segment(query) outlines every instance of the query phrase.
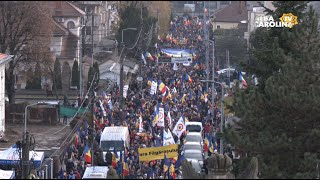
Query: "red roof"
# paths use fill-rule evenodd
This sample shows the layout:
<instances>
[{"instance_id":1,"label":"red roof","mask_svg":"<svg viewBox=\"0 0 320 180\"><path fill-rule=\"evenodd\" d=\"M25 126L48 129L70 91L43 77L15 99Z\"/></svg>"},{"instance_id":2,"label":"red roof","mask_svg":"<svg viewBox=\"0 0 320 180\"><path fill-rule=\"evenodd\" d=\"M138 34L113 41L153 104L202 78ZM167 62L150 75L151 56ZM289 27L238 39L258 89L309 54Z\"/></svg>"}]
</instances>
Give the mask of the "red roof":
<instances>
[{"instance_id":1,"label":"red roof","mask_svg":"<svg viewBox=\"0 0 320 180\"><path fill-rule=\"evenodd\" d=\"M0 60L2 60L8 57L8 55L0 53Z\"/></svg>"},{"instance_id":2,"label":"red roof","mask_svg":"<svg viewBox=\"0 0 320 180\"><path fill-rule=\"evenodd\" d=\"M236 22L240 23L240 21L247 20L248 18L248 12L246 6L246 2L244 1L233 1L230 5L225 7L215 14L214 22Z\"/></svg>"},{"instance_id":3,"label":"red roof","mask_svg":"<svg viewBox=\"0 0 320 180\"><path fill-rule=\"evenodd\" d=\"M70 2L64 1L45 1L47 6L48 6L49 10L50 10L53 17L81 17L85 15L85 12L80 9L74 5Z\"/></svg>"}]
</instances>

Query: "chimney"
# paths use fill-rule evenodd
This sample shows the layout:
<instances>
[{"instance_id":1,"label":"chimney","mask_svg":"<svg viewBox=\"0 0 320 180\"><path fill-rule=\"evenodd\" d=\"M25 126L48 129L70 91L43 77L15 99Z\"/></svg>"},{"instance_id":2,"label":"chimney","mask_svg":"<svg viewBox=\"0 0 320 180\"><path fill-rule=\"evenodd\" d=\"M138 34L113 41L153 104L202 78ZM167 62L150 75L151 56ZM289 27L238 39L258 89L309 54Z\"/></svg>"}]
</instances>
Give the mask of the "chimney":
<instances>
[{"instance_id":1,"label":"chimney","mask_svg":"<svg viewBox=\"0 0 320 180\"><path fill-rule=\"evenodd\" d=\"M242 14L244 1L239 1L239 14Z\"/></svg>"}]
</instances>

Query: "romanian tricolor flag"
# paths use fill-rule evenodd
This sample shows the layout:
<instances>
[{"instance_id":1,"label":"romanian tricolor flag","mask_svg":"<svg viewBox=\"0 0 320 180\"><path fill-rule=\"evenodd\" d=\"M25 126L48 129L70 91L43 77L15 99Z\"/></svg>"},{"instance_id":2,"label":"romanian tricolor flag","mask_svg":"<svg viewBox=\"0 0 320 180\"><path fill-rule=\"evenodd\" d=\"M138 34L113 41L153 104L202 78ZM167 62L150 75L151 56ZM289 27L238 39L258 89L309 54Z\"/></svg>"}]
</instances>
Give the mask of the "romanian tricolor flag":
<instances>
[{"instance_id":1,"label":"romanian tricolor flag","mask_svg":"<svg viewBox=\"0 0 320 180\"><path fill-rule=\"evenodd\" d=\"M181 99L181 102L184 103L185 102L185 98L187 94L184 94Z\"/></svg>"},{"instance_id":2,"label":"romanian tricolor flag","mask_svg":"<svg viewBox=\"0 0 320 180\"><path fill-rule=\"evenodd\" d=\"M123 166L123 173L124 177L128 176L129 174L129 170L127 160L126 154L123 158L124 159Z\"/></svg>"},{"instance_id":3,"label":"romanian tricolor flag","mask_svg":"<svg viewBox=\"0 0 320 180\"><path fill-rule=\"evenodd\" d=\"M104 118L102 116L101 121L101 125L104 125Z\"/></svg>"},{"instance_id":4,"label":"romanian tricolor flag","mask_svg":"<svg viewBox=\"0 0 320 180\"><path fill-rule=\"evenodd\" d=\"M186 73L186 77L185 75L186 82L187 81L191 83L192 81L191 77Z\"/></svg>"},{"instance_id":5,"label":"romanian tricolor flag","mask_svg":"<svg viewBox=\"0 0 320 180\"><path fill-rule=\"evenodd\" d=\"M75 147L77 148L79 140L79 129L78 129L75 135Z\"/></svg>"},{"instance_id":6,"label":"romanian tricolor flag","mask_svg":"<svg viewBox=\"0 0 320 180\"><path fill-rule=\"evenodd\" d=\"M171 164L170 168L169 169L170 175L172 179L176 179L176 176L174 164Z\"/></svg>"},{"instance_id":7,"label":"romanian tricolor flag","mask_svg":"<svg viewBox=\"0 0 320 180\"><path fill-rule=\"evenodd\" d=\"M164 175L168 170L169 166L169 161L166 156L166 153L164 153L163 167L163 171Z\"/></svg>"},{"instance_id":8,"label":"romanian tricolor flag","mask_svg":"<svg viewBox=\"0 0 320 180\"><path fill-rule=\"evenodd\" d=\"M155 60L152 55L148 52L146 52L146 57L150 60L154 61Z\"/></svg>"},{"instance_id":9,"label":"romanian tricolor flag","mask_svg":"<svg viewBox=\"0 0 320 180\"><path fill-rule=\"evenodd\" d=\"M111 164L114 169L118 168L117 167L117 153L115 152L113 152L112 157L112 163Z\"/></svg>"},{"instance_id":10,"label":"romanian tricolor flag","mask_svg":"<svg viewBox=\"0 0 320 180\"><path fill-rule=\"evenodd\" d=\"M83 152L84 158L87 163L91 163L91 152L89 147L87 143L86 145Z\"/></svg>"},{"instance_id":11,"label":"romanian tricolor flag","mask_svg":"<svg viewBox=\"0 0 320 180\"><path fill-rule=\"evenodd\" d=\"M154 114L154 120L152 122L152 127L153 127L158 123L159 113L159 103L156 107L155 105Z\"/></svg>"},{"instance_id":12,"label":"romanian tricolor flag","mask_svg":"<svg viewBox=\"0 0 320 180\"><path fill-rule=\"evenodd\" d=\"M164 83L162 81L159 86L159 92L160 90L161 94L164 94L166 91L166 87Z\"/></svg>"},{"instance_id":13,"label":"romanian tricolor flag","mask_svg":"<svg viewBox=\"0 0 320 180\"><path fill-rule=\"evenodd\" d=\"M85 160L87 163L91 163L91 153L90 148L87 153L85 155Z\"/></svg>"},{"instance_id":14,"label":"romanian tricolor flag","mask_svg":"<svg viewBox=\"0 0 320 180\"><path fill-rule=\"evenodd\" d=\"M208 152L209 150L209 142L207 137L206 135L204 142L205 140L204 145L204 152Z\"/></svg>"},{"instance_id":15,"label":"romanian tricolor flag","mask_svg":"<svg viewBox=\"0 0 320 180\"><path fill-rule=\"evenodd\" d=\"M242 84L242 87L246 89L248 87L247 83L243 77L240 71L239 73L239 79Z\"/></svg>"}]
</instances>

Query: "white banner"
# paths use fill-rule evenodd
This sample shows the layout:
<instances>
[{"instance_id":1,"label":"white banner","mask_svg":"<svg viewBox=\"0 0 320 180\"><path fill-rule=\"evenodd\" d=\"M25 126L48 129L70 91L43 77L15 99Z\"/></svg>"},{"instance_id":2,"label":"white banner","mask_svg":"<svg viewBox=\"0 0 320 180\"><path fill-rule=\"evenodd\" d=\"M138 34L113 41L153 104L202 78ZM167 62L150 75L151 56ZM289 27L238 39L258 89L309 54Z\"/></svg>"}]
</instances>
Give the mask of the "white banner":
<instances>
[{"instance_id":1,"label":"white banner","mask_svg":"<svg viewBox=\"0 0 320 180\"><path fill-rule=\"evenodd\" d=\"M172 129L172 119L170 114L170 110L169 112L168 110L167 116L166 120L167 118L169 128Z\"/></svg>"},{"instance_id":2,"label":"white banner","mask_svg":"<svg viewBox=\"0 0 320 180\"><path fill-rule=\"evenodd\" d=\"M124 85L123 90L123 97L126 98L128 89L130 87L128 85Z\"/></svg>"},{"instance_id":3,"label":"white banner","mask_svg":"<svg viewBox=\"0 0 320 180\"><path fill-rule=\"evenodd\" d=\"M141 54L141 57L144 63L145 66L147 63L145 58L143 54Z\"/></svg>"},{"instance_id":4,"label":"white banner","mask_svg":"<svg viewBox=\"0 0 320 180\"><path fill-rule=\"evenodd\" d=\"M170 130L169 128L167 133L164 128L163 133L163 146L165 146L175 144L175 142Z\"/></svg>"},{"instance_id":5,"label":"white banner","mask_svg":"<svg viewBox=\"0 0 320 180\"><path fill-rule=\"evenodd\" d=\"M162 127L166 126L165 125L164 118L164 108L159 108L159 116L157 126Z\"/></svg>"},{"instance_id":6,"label":"white banner","mask_svg":"<svg viewBox=\"0 0 320 180\"><path fill-rule=\"evenodd\" d=\"M106 112L101 101L102 100L99 100L100 104L100 107L103 112L103 116L106 117Z\"/></svg>"},{"instance_id":7,"label":"white banner","mask_svg":"<svg viewBox=\"0 0 320 180\"><path fill-rule=\"evenodd\" d=\"M157 82L153 81L152 80L152 84L150 90L150 94L153 95L156 93L157 87Z\"/></svg>"},{"instance_id":8,"label":"white banner","mask_svg":"<svg viewBox=\"0 0 320 180\"><path fill-rule=\"evenodd\" d=\"M181 116L179 120L173 130L173 132L176 136L177 135L178 138L180 138L183 132L184 133L186 130L186 128L183 117Z\"/></svg>"},{"instance_id":9,"label":"white banner","mask_svg":"<svg viewBox=\"0 0 320 180\"><path fill-rule=\"evenodd\" d=\"M143 130L142 117L140 113L139 122L139 133L143 132Z\"/></svg>"},{"instance_id":10,"label":"white banner","mask_svg":"<svg viewBox=\"0 0 320 180\"><path fill-rule=\"evenodd\" d=\"M176 63L174 63L173 70L177 71L178 69L178 67Z\"/></svg>"}]
</instances>

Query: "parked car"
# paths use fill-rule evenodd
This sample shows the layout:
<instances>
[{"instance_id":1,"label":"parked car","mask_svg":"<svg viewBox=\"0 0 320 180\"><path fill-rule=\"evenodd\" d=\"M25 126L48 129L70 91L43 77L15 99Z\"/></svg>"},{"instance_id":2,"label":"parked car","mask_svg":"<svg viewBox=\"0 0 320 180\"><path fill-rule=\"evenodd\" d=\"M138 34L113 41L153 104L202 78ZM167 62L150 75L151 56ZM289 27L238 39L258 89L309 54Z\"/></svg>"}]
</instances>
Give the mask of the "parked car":
<instances>
[{"instance_id":1,"label":"parked car","mask_svg":"<svg viewBox=\"0 0 320 180\"><path fill-rule=\"evenodd\" d=\"M200 165L202 169L203 166L204 155L203 151L197 150L184 150L183 153L184 157L189 161L196 160Z\"/></svg>"},{"instance_id":2,"label":"parked car","mask_svg":"<svg viewBox=\"0 0 320 180\"><path fill-rule=\"evenodd\" d=\"M186 142L183 146L183 150L198 150L203 151L203 149L200 143L198 142Z\"/></svg>"},{"instance_id":3,"label":"parked car","mask_svg":"<svg viewBox=\"0 0 320 180\"><path fill-rule=\"evenodd\" d=\"M194 142L199 143L203 148L203 140L202 133L200 132L189 132L186 136L185 141L186 139L186 143L189 142Z\"/></svg>"},{"instance_id":4,"label":"parked car","mask_svg":"<svg viewBox=\"0 0 320 180\"><path fill-rule=\"evenodd\" d=\"M202 124L202 122L187 122L185 123L187 132L199 132L201 133L203 129Z\"/></svg>"}]
</instances>

